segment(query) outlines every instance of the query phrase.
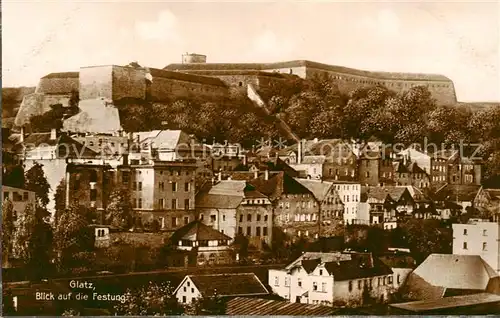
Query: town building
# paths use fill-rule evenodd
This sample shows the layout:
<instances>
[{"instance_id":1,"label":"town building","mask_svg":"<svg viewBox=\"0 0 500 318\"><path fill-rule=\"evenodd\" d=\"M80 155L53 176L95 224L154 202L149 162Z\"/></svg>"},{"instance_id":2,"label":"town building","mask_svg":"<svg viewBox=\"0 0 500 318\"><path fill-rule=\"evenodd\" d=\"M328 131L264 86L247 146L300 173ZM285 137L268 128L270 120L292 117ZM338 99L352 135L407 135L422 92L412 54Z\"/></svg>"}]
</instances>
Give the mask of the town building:
<instances>
[{"instance_id":1,"label":"town building","mask_svg":"<svg viewBox=\"0 0 500 318\"><path fill-rule=\"evenodd\" d=\"M435 254L431 254L410 274L401 290L402 298L408 300L435 300L445 297L486 292L499 293L500 276L487 262L478 255Z\"/></svg>"},{"instance_id":2,"label":"town building","mask_svg":"<svg viewBox=\"0 0 500 318\"><path fill-rule=\"evenodd\" d=\"M369 224L380 224L386 221L392 221L395 219L399 219L408 215L413 215L415 205L415 201L406 187L390 186L386 186L382 187L363 187L363 199L365 199L369 206L370 217Z\"/></svg>"},{"instance_id":3,"label":"town building","mask_svg":"<svg viewBox=\"0 0 500 318\"><path fill-rule=\"evenodd\" d=\"M252 273L240 273L236 274L220 274L198 275L186 275L174 292L174 294L180 304L190 304L198 299L205 297L217 296L222 298L229 299L237 297L254 296L261 296L268 295L269 292L256 275Z\"/></svg>"},{"instance_id":4,"label":"town building","mask_svg":"<svg viewBox=\"0 0 500 318\"><path fill-rule=\"evenodd\" d=\"M488 197L481 185L457 185L445 184L436 191L432 198L436 205L436 209L442 213L456 216L470 211L475 213L475 208L485 208L488 204Z\"/></svg>"},{"instance_id":5,"label":"town building","mask_svg":"<svg viewBox=\"0 0 500 318\"><path fill-rule=\"evenodd\" d=\"M477 219L471 219L465 224L460 224L456 223L452 225L453 229L453 254L460 255L478 255L492 267L496 271L500 274L500 224L495 222L489 222L489 220Z\"/></svg>"},{"instance_id":6,"label":"town building","mask_svg":"<svg viewBox=\"0 0 500 318\"><path fill-rule=\"evenodd\" d=\"M259 192L267 196L271 202L274 210L273 217L273 221L274 227L278 227L285 233L293 238L302 237L319 237L319 205L313 194L306 187L284 172L280 172L275 175L256 179L252 179L250 182L255 188Z\"/></svg>"},{"instance_id":7,"label":"town building","mask_svg":"<svg viewBox=\"0 0 500 318\"><path fill-rule=\"evenodd\" d=\"M338 235L343 232L343 219L344 207L339 195L332 182L307 179L296 178L294 179L311 191L319 204L320 214L320 228L319 237L328 237Z\"/></svg>"},{"instance_id":8,"label":"town building","mask_svg":"<svg viewBox=\"0 0 500 318\"><path fill-rule=\"evenodd\" d=\"M232 238L204 224L199 220L191 222L175 231L170 238L170 242L175 249L180 252L170 258L184 259L185 265L193 265L200 266L207 265L211 266L217 264L231 264L234 259L232 250L230 246Z\"/></svg>"},{"instance_id":9,"label":"town building","mask_svg":"<svg viewBox=\"0 0 500 318\"><path fill-rule=\"evenodd\" d=\"M12 203L13 209L13 214L16 219L24 212L27 206L31 204L33 205L36 203L36 199L35 192L20 188L11 187L11 186L2 185L1 202L3 202L8 199Z\"/></svg>"},{"instance_id":10,"label":"town building","mask_svg":"<svg viewBox=\"0 0 500 318\"><path fill-rule=\"evenodd\" d=\"M331 181L341 200L344 206L344 212L343 214L344 224L352 224L354 220L358 219L362 219L359 215L361 211L359 206L361 201L361 184L357 182L341 181Z\"/></svg>"},{"instance_id":11,"label":"town building","mask_svg":"<svg viewBox=\"0 0 500 318\"><path fill-rule=\"evenodd\" d=\"M293 303L305 303L319 305L341 306L340 305L355 307L371 301L380 302L386 302L393 291L393 273L390 268L369 253L315 253L307 252L281 270L269 270L269 283L273 292Z\"/></svg>"}]
</instances>

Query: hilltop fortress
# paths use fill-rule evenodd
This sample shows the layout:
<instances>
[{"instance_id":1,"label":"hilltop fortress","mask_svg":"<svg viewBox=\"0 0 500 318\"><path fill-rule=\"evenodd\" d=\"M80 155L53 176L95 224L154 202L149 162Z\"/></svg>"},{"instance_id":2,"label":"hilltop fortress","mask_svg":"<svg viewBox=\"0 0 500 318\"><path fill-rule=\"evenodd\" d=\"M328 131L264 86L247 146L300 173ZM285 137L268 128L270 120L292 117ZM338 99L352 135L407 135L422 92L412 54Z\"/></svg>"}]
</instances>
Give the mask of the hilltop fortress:
<instances>
[{"instance_id":1,"label":"hilltop fortress","mask_svg":"<svg viewBox=\"0 0 500 318\"><path fill-rule=\"evenodd\" d=\"M348 92L356 88L377 84L384 85L390 89L399 92L415 86L426 85L439 104L453 104L457 102L453 81L443 75L382 72L372 72L302 60L272 63L207 63L206 55L194 54L184 54L181 63L168 65L162 69L157 69L138 66L121 66L113 65L81 67L79 72L51 73L41 78L34 93L25 96L15 120L15 126L21 126L27 124L31 116L41 114L49 110L51 105L57 104L68 105L72 91L78 91L81 104L89 105L93 104L92 110L98 109L96 103L109 108L117 101L125 98L158 101L187 97L214 99L229 95L231 91L246 91L249 86L264 90L274 83L278 83L291 76L297 76L305 79L320 75L328 75L336 81L341 92ZM105 116L109 116L113 111L108 109ZM115 130L119 125L109 125ZM82 116L93 117L90 113ZM118 118L117 114L110 116Z\"/></svg>"}]
</instances>

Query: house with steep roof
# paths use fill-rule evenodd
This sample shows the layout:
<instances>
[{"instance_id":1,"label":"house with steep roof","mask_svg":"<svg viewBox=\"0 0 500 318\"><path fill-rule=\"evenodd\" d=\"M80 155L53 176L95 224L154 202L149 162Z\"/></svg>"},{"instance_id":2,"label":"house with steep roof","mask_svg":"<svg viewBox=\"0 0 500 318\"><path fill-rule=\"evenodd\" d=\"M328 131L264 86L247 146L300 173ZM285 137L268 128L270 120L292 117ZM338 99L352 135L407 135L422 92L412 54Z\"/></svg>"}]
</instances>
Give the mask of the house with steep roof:
<instances>
[{"instance_id":1,"label":"house with steep roof","mask_svg":"<svg viewBox=\"0 0 500 318\"><path fill-rule=\"evenodd\" d=\"M487 204L487 195L481 185L445 184L436 191L432 198L436 204L436 208L438 211L447 210L449 214L453 215L460 214L470 211L476 213L479 211L474 211L474 208L479 207L484 208Z\"/></svg>"},{"instance_id":2,"label":"house with steep roof","mask_svg":"<svg viewBox=\"0 0 500 318\"><path fill-rule=\"evenodd\" d=\"M283 232L292 237L292 239L299 237L318 237L320 228L319 205L317 200L312 192L306 187L285 172L280 172L272 176L262 178L262 177L249 181L255 188L259 192L267 196L271 202L274 209L273 221L275 227L281 228Z\"/></svg>"},{"instance_id":3,"label":"house with steep roof","mask_svg":"<svg viewBox=\"0 0 500 318\"><path fill-rule=\"evenodd\" d=\"M304 303L318 305L340 305L357 306L371 302L386 302L390 294L394 292L393 272L389 267L369 253L306 253L284 268L276 270L269 270L269 284L275 293L293 303Z\"/></svg>"},{"instance_id":4,"label":"house with steep roof","mask_svg":"<svg viewBox=\"0 0 500 318\"><path fill-rule=\"evenodd\" d=\"M189 304L199 298L217 296L228 300L235 297L262 296L268 295L269 292L264 285L254 273L237 273L233 274L220 274L198 275L186 275L182 281L174 291L174 294L180 304Z\"/></svg>"},{"instance_id":5,"label":"house with steep roof","mask_svg":"<svg viewBox=\"0 0 500 318\"><path fill-rule=\"evenodd\" d=\"M390 186L383 187L363 187L362 189L364 198L369 206L370 216L370 224L379 224L387 221L391 221L396 218L407 215L412 215L415 207L415 202L410 193L406 187Z\"/></svg>"},{"instance_id":6,"label":"house with steep roof","mask_svg":"<svg viewBox=\"0 0 500 318\"><path fill-rule=\"evenodd\" d=\"M500 276L487 262L478 255L435 254L431 254L410 274L401 290L402 295L405 299L412 300L426 300L437 299L445 297L487 292L496 294L500 293Z\"/></svg>"},{"instance_id":7,"label":"house with steep roof","mask_svg":"<svg viewBox=\"0 0 500 318\"><path fill-rule=\"evenodd\" d=\"M185 252L184 255L187 256L189 264L204 265L225 264L232 263L233 258L230 243L232 242L232 238L204 224L199 220L191 222L175 231L170 238L170 241L173 247L179 251Z\"/></svg>"},{"instance_id":8,"label":"house with steep roof","mask_svg":"<svg viewBox=\"0 0 500 318\"><path fill-rule=\"evenodd\" d=\"M320 211L320 229L319 236L326 237L338 235L343 232L343 221L344 205L333 183L327 181L307 179L295 178L295 180L302 184L311 191L318 202Z\"/></svg>"}]
</instances>

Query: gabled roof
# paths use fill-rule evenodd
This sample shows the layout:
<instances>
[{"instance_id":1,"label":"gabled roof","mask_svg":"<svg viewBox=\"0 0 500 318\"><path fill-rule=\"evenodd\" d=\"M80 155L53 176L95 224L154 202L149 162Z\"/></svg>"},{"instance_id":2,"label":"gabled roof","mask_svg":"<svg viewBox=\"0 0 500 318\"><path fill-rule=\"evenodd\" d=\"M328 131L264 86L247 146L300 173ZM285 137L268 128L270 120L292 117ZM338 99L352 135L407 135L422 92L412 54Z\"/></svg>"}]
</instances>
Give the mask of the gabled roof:
<instances>
[{"instance_id":1,"label":"gabled roof","mask_svg":"<svg viewBox=\"0 0 500 318\"><path fill-rule=\"evenodd\" d=\"M279 198L283 194L312 194L308 189L298 182L295 179L284 172L280 172L277 174L271 177L267 180L261 177L248 181L255 186L258 191L273 199Z\"/></svg>"},{"instance_id":2,"label":"gabled roof","mask_svg":"<svg viewBox=\"0 0 500 318\"><path fill-rule=\"evenodd\" d=\"M277 316L324 316L333 314L336 310L334 308L327 306L298 303L291 303L287 301L269 300L265 299L236 297L238 298L231 299L227 304L225 314L233 316L264 316L268 315Z\"/></svg>"},{"instance_id":3,"label":"gabled roof","mask_svg":"<svg viewBox=\"0 0 500 318\"><path fill-rule=\"evenodd\" d=\"M301 261L301 265L308 274L314 271L319 264L321 264L321 259L319 258L315 259L304 259Z\"/></svg>"},{"instance_id":4,"label":"gabled roof","mask_svg":"<svg viewBox=\"0 0 500 318\"><path fill-rule=\"evenodd\" d=\"M324 263L334 261L348 260L352 258L351 257L350 254L344 254L340 252L323 253L321 252L306 252L284 268L288 270L294 267L299 264L304 260L320 259L322 263Z\"/></svg>"},{"instance_id":5,"label":"gabled roof","mask_svg":"<svg viewBox=\"0 0 500 318\"><path fill-rule=\"evenodd\" d=\"M486 291L490 288L493 288L490 283L493 279L497 280L499 276L479 255L430 254L424 262L419 265L409 276L405 289L411 298L416 299L430 299L443 297L444 293L446 289L452 289L482 291Z\"/></svg>"},{"instance_id":6,"label":"gabled roof","mask_svg":"<svg viewBox=\"0 0 500 318\"><path fill-rule=\"evenodd\" d=\"M331 262L325 263L325 268L329 273L333 275L335 280L339 281L371 277L378 276L389 275L393 273L391 268L378 259L374 258L370 255L358 254L352 254L352 259L338 262Z\"/></svg>"},{"instance_id":7,"label":"gabled roof","mask_svg":"<svg viewBox=\"0 0 500 318\"><path fill-rule=\"evenodd\" d=\"M186 240L191 241L201 241L224 240L231 240L230 237L204 224L201 221L197 220L192 222L191 222L174 232L171 238L172 241Z\"/></svg>"},{"instance_id":8,"label":"gabled roof","mask_svg":"<svg viewBox=\"0 0 500 318\"><path fill-rule=\"evenodd\" d=\"M424 202L428 203L432 202L431 198L430 198L425 194L422 191L422 190L414 186L399 186L407 188L410 194L416 203L417 202Z\"/></svg>"},{"instance_id":9,"label":"gabled roof","mask_svg":"<svg viewBox=\"0 0 500 318\"><path fill-rule=\"evenodd\" d=\"M230 209L235 209L239 206L243 199L243 197L237 196L232 196L216 194L209 194L205 192L200 192L196 195L195 202L197 208L207 208Z\"/></svg>"},{"instance_id":10,"label":"gabled roof","mask_svg":"<svg viewBox=\"0 0 500 318\"><path fill-rule=\"evenodd\" d=\"M450 201L467 202L471 202L474 200L481 188L481 185L455 185L447 184L438 189L432 198L436 201Z\"/></svg>"},{"instance_id":11,"label":"gabled roof","mask_svg":"<svg viewBox=\"0 0 500 318\"><path fill-rule=\"evenodd\" d=\"M220 274L198 275L186 275L191 280L198 290L203 296L210 296L216 294L221 297L228 296L241 296L264 295L270 294L268 291L259 279L254 273L238 273L234 274Z\"/></svg>"},{"instance_id":12,"label":"gabled roof","mask_svg":"<svg viewBox=\"0 0 500 318\"><path fill-rule=\"evenodd\" d=\"M322 202L326 197L330 191L333 185L333 183L332 182L317 180L298 178L294 178L296 181L300 183L310 191L311 191L315 198L320 202Z\"/></svg>"},{"instance_id":13,"label":"gabled roof","mask_svg":"<svg viewBox=\"0 0 500 318\"><path fill-rule=\"evenodd\" d=\"M35 149L42 147L58 147L58 152L59 156L68 157L68 158L75 157L81 158L82 157L94 157L98 155L98 153L78 142L64 133L58 135L55 139L51 139L51 133L33 133L25 136L24 141L19 143L12 148L18 152L22 151L24 144L26 147L26 151L36 151Z\"/></svg>"},{"instance_id":14,"label":"gabled roof","mask_svg":"<svg viewBox=\"0 0 500 318\"><path fill-rule=\"evenodd\" d=\"M495 201L500 201L500 189L484 189L484 191L486 191L489 196L490 200Z\"/></svg>"},{"instance_id":15,"label":"gabled roof","mask_svg":"<svg viewBox=\"0 0 500 318\"><path fill-rule=\"evenodd\" d=\"M366 187L361 187L366 189L367 198L373 198L383 202L389 195L389 198L396 202L398 202L407 190L411 197L411 195L406 187L402 186L385 186L381 187L377 186L370 186Z\"/></svg>"}]
</instances>

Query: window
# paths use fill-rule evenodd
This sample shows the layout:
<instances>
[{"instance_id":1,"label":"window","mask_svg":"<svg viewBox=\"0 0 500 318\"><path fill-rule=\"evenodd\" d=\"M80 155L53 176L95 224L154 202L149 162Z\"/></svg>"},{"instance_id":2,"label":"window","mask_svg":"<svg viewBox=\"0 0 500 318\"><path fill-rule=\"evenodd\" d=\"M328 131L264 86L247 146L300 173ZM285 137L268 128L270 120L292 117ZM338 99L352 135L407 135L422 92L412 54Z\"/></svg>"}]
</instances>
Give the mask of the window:
<instances>
[{"instance_id":1,"label":"window","mask_svg":"<svg viewBox=\"0 0 500 318\"><path fill-rule=\"evenodd\" d=\"M238 227L238 233L239 235L243 235L243 232L242 227Z\"/></svg>"},{"instance_id":2,"label":"window","mask_svg":"<svg viewBox=\"0 0 500 318\"><path fill-rule=\"evenodd\" d=\"M263 227L263 236L267 236L268 234L268 228L267 227Z\"/></svg>"},{"instance_id":3,"label":"window","mask_svg":"<svg viewBox=\"0 0 500 318\"><path fill-rule=\"evenodd\" d=\"M185 185L184 190L185 192L189 192L190 190L190 183L186 182Z\"/></svg>"},{"instance_id":4,"label":"window","mask_svg":"<svg viewBox=\"0 0 500 318\"><path fill-rule=\"evenodd\" d=\"M247 216L247 220L249 223L252 219L252 216L253 215L249 214Z\"/></svg>"},{"instance_id":5,"label":"window","mask_svg":"<svg viewBox=\"0 0 500 318\"><path fill-rule=\"evenodd\" d=\"M9 198L9 192L4 192L4 200Z\"/></svg>"},{"instance_id":6,"label":"window","mask_svg":"<svg viewBox=\"0 0 500 318\"><path fill-rule=\"evenodd\" d=\"M164 190L164 182L159 182L159 188L160 190Z\"/></svg>"},{"instance_id":7,"label":"window","mask_svg":"<svg viewBox=\"0 0 500 318\"><path fill-rule=\"evenodd\" d=\"M302 282L300 278L298 278L297 283L299 287L302 287Z\"/></svg>"},{"instance_id":8,"label":"window","mask_svg":"<svg viewBox=\"0 0 500 318\"><path fill-rule=\"evenodd\" d=\"M362 280L358 280L358 289L361 289L362 287Z\"/></svg>"},{"instance_id":9,"label":"window","mask_svg":"<svg viewBox=\"0 0 500 318\"><path fill-rule=\"evenodd\" d=\"M23 195L23 201L27 201L29 197L29 196L28 192L24 192ZM92 189L91 192L92 194Z\"/></svg>"},{"instance_id":10,"label":"window","mask_svg":"<svg viewBox=\"0 0 500 318\"><path fill-rule=\"evenodd\" d=\"M289 287L290 283L289 285L290 281L289 277L285 277L285 287Z\"/></svg>"},{"instance_id":11,"label":"window","mask_svg":"<svg viewBox=\"0 0 500 318\"><path fill-rule=\"evenodd\" d=\"M142 189L142 182L138 182L138 190L141 191Z\"/></svg>"},{"instance_id":12,"label":"window","mask_svg":"<svg viewBox=\"0 0 500 318\"><path fill-rule=\"evenodd\" d=\"M467 229L464 229L463 234L463 235L467 235Z\"/></svg>"},{"instance_id":13,"label":"window","mask_svg":"<svg viewBox=\"0 0 500 318\"><path fill-rule=\"evenodd\" d=\"M138 200L138 208L142 208L142 200L140 197Z\"/></svg>"},{"instance_id":14,"label":"window","mask_svg":"<svg viewBox=\"0 0 500 318\"><path fill-rule=\"evenodd\" d=\"M171 221L172 223L172 227L176 227L177 225L177 217L172 217Z\"/></svg>"},{"instance_id":15,"label":"window","mask_svg":"<svg viewBox=\"0 0 500 318\"><path fill-rule=\"evenodd\" d=\"M158 205L161 210L164 206L164 199L159 199L158 201Z\"/></svg>"},{"instance_id":16,"label":"window","mask_svg":"<svg viewBox=\"0 0 500 318\"><path fill-rule=\"evenodd\" d=\"M216 222L216 215L211 215L210 218L211 223L212 222Z\"/></svg>"},{"instance_id":17,"label":"window","mask_svg":"<svg viewBox=\"0 0 500 318\"><path fill-rule=\"evenodd\" d=\"M91 189L90 192L90 201L96 201L97 199L97 189ZM26 201L28 198L28 194L26 191L24 194L24 198L22 198Z\"/></svg>"},{"instance_id":18,"label":"window","mask_svg":"<svg viewBox=\"0 0 500 318\"><path fill-rule=\"evenodd\" d=\"M188 224L189 222L189 217L185 216L187 217L184 217L184 225Z\"/></svg>"},{"instance_id":19,"label":"window","mask_svg":"<svg viewBox=\"0 0 500 318\"><path fill-rule=\"evenodd\" d=\"M321 268L319 271L319 275L323 275L323 271Z\"/></svg>"},{"instance_id":20,"label":"window","mask_svg":"<svg viewBox=\"0 0 500 318\"><path fill-rule=\"evenodd\" d=\"M190 208L190 203L189 199L185 199L184 202L184 206L185 210L189 210Z\"/></svg>"},{"instance_id":21,"label":"window","mask_svg":"<svg viewBox=\"0 0 500 318\"><path fill-rule=\"evenodd\" d=\"M317 291L318 289L317 282L313 282L313 291Z\"/></svg>"},{"instance_id":22,"label":"window","mask_svg":"<svg viewBox=\"0 0 500 318\"><path fill-rule=\"evenodd\" d=\"M348 286L349 292L352 292L353 288L353 282L351 281L349 281L349 285Z\"/></svg>"},{"instance_id":23,"label":"window","mask_svg":"<svg viewBox=\"0 0 500 318\"><path fill-rule=\"evenodd\" d=\"M239 220L239 222L243 222L243 216L241 213Z\"/></svg>"},{"instance_id":24,"label":"window","mask_svg":"<svg viewBox=\"0 0 500 318\"><path fill-rule=\"evenodd\" d=\"M322 292L326 292L326 283L324 282L322 282L322 286L321 290Z\"/></svg>"},{"instance_id":25,"label":"window","mask_svg":"<svg viewBox=\"0 0 500 318\"><path fill-rule=\"evenodd\" d=\"M182 298L182 302L185 303L187 302L186 297L187 296L183 296Z\"/></svg>"},{"instance_id":26,"label":"window","mask_svg":"<svg viewBox=\"0 0 500 318\"><path fill-rule=\"evenodd\" d=\"M467 242L463 242L463 249L466 250L467 248Z\"/></svg>"},{"instance_id":27,"label":"window","mask_svg":"<svg viewBox=\"0 0 500 318\"><path fill-rule=\"evenodd\" d=\"M171 204L172 202L171 209L177 209L177 199L172 199Z\"/></svg>"},{"instance_id":28,"label":"window","mask_svg":"<svg viewBox=\"0 0 500 318\"><path fill-rule=\"evenodd\" d=\"M487 243L485 242L483 242L483 249L482 247L483 251L487 251Z\"/></svg>"},{"instance_id":29,"label":"window","mask_svg":"<svg viewBox=\"0 0 500 318\"><path fill-rule=\"evenodd\" d=\"M261 216L262 215L258 214L257 214L256 218L257 216L257 221L261 221Z\"/></svg>"},{"instance_id":30,"label":"window","mask_svg":"<svg viewBox=\"0 0 500 318\"><path fill-rule=\"evenodd\" d=\"M398 274L397 277L397 282L399 285L401 281L400 278L400 274Z\"/></svg>"},{"instance_id":31,"label":"window","mask_svg":"<svg viewBox=\"0 0 500 318\"><path fill-rule=\"evenodd\" d=\"M177 183L176 182L172 182L172 191L175 192L177 191Z\"/></svg>"},{"instance_id":32,"label":"window","mask_svg":"<svg viewBox=\"0 0 500 318\"><path fill-rule=\"evenodd\" d=\"M279 277L277 276L275 276L274 283L275 286L279 286Z\"/></svg>"},{"instance_id":33,"label":"window","mask_svg":"<svg viewBox=\"0 0 500 318\"><path fill-rule=\"evenodd\" d=\"M391 284L393 283L393 277L392 276L388 276L388 283Z\"/></svg>"},{"instance_id":34,"label":"window","mask_svg":"<svg viewBox=\"0 0 500 318\"><path fill-rule=\"evenodd\" d=\"M187 292L187 287L183 287L183 291L186 292Z\"/></svg>"},{"instance_id":35,"label":"window","mask_svg":"<svg viewBox=\"0 0 500 318\"><path fill-rule=\"evenodd\" d=\"M246 231L247 235L247 236L251 236L251 228L249 225L247 228L247 233Z\"/></svg>"},{"instance_id":36,"label":"window","mask_svg":"<svg viewBox=\"0 0 500 318\"><path fill-rule=\"evenodd\" d=\"M194 288L191 288L191 293L194 293Z\"/></svg>"},{"instance_id":37,"label":"window","mask_svg":"<svg viewBox=\"0 0 500 318\"><path fill-rule=\"evenodd\" d=\"M483 231L483 236L487 236L487 231L485 228Z\"/></svg>"}]
</instances>

